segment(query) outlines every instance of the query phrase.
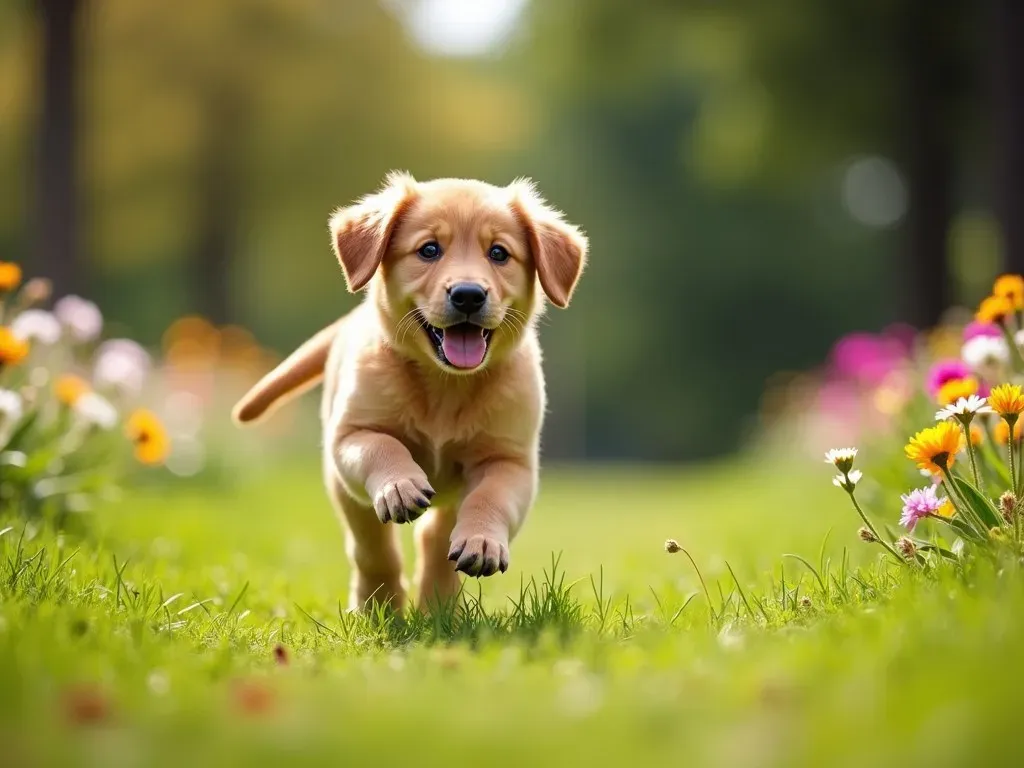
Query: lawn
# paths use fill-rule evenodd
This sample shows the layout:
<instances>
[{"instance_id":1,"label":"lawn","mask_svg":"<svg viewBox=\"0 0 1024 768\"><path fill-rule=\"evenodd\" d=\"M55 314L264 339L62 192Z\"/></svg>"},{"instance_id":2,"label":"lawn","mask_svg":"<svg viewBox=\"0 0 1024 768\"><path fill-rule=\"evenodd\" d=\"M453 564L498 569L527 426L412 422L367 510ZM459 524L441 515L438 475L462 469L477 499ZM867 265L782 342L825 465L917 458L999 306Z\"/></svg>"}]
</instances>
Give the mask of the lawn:
<instances>
[{"instance_id":1,"label":"lawn","mask_svg":"<svg viewBox=\"0 0 1024 768\"><path fill-rule=\"evenodd\" d=\"M877 552L856 541L856 521L824 468L756 455L711 465L685 468L618 467L546 468L539 504L513 547L509 573L468 586L462 609L430 621L339 615L347 578L340 531L319 486L315 456L217 488L187 482L139 491L101 510L89 538L3 522L0 540L0 742L5 765L273 764L562 765L627 763L713 765L912 765L1017 764L1010 738L1021 715L1024 592L1017 578L979 572L968 585L943 577L911 577L874 559ZM670 536L687 549L703 572L707 593L685 553L665 553Z\"/></svg>"}]
</instances>

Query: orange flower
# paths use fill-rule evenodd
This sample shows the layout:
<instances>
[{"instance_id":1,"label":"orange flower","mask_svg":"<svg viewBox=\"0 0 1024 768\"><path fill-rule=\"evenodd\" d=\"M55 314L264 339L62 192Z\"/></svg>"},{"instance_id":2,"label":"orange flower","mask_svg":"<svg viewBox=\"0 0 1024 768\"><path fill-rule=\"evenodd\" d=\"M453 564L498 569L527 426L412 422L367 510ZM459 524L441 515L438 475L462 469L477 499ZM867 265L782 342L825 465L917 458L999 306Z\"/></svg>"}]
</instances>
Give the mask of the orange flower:
<instances>
[{"instance_id":1,"label":"orange flower","mask_svg":"<svg viewBox=\"0 0 1024 768\"><path fill-rule=\"evenodd\" d=\"M135 457L141 463L152 466L162 464L166 459L170 450L170 439L162 423L156 415L147 409L138 409L130 417L126 426L126 434L135 446Z\"/></svg>"},{"instance_id":2,"label":"orange flower","mask_svg":"<svg viewBox=\"0 0 1024 768\"><path fill-rule=\"evenodd\" d=\"M1001 417L1014 419L1024 412L1024 392L1019 385L1003 384L993 388L988 397L988 403Z\"/></svg>"},{"instance_id":3,"label":"orange flower","mask_svg":"<svg viewBox=\"0 0 1024 768\"><path fill-rule=\"evenodd\" d=\"M18 264L0 261L0 293L6 293L14 290L20 285L22 278L22 269Z\"/></svg>"},{"instance_id":4,"label":"orange flower","mask_svg":"<svg viewBox=\"0 0 1024 768\"><path fill-rule=\"evenodd\" d=\"M7 326L0 326L0 366L7 365L16 365L22 362L27 356L30 350L30 346L28 342L18 337Z\"/></svg>"},{"instance_id":5,"label":"orange flower","mask_svg":"<svg viewBox=\"0 0 1024 768\"><path fill-rule=\"evenodd\" d=\"M85 394L92 390L89 383L82 378L72 374L63 374L57 378L54 384L54 391L57 398L61 403L67 406L72 406Z\"/></svg>"},{"instance_id":6,"label":"orange flower","mask_svg":"<svg viewBox=\"0 0 1024 768\"><path fill-rule=\"evenodd\" d=\"M970 428L971 442L973 446L977 447L983 442L984 436L984 432L981 427L973 423Z\"/></svg>"},{"instance_id":7,"label":"orange flower","mask_svg":"<svg viewBox=\"0 0 1024 768\"><path fill-rule=\"evenodd\" d=\"M994 439L1001 445L1005 446L1008 442L1009 430L1008 424L1001 419L995 426L994 433ZM1022 436L1022 431L1024 431L1024 422L1019 421L1014 424L1014 443L1020 443Z\"/></svg>"},{"instance_id":8,"label":"orange flower","mask_svg":"<svg viewBox=\"0 0 1024 768\"><path fill-rule=\"evenodd\" d=\"M1005 318L1013 312L1014 308L1010 300L1004 296L990 296L982 301L975 315L975 319L981 323L991 324L993 323L1000 324L1004 322Z\"/></svg>"},{"instance_id":9,"label":"orange flower","mask_svg":"<svg viewBox=\"0 0 1024 768\"><path fill-rule=\"evenodd\" d=\"M911 438L905 448L905 455L917 464L920 469L928 471L936 475L941 475L954 464L956 455L960 450L963 442L963 437L960 427L953 422L945 421L919 432Z\"/></svg>"},{"instance_id":10,"label":"orange flower","mask_svg":"<svg viewBox=\"0 0 1024 768\"><path fill-rule=\"evenodd\" d=\"M1024 309L1024 277L1018 274L1008 274L1000 277L994 282L993 295L1007 299L1015 311Z\"/></svg>"},{"instance_id":11,"label":"orange flower","mask_svg":"<svg viewBox=\"0 0 1024 768\"><path fill-rule=\"evenodd\" d=\"M979 382L974 376L961 379L954 379L949 381L941 387L936 396L939 404L944 407L952 404L963 398L978 394L979 388Z\"/></svg>"}]
</instances>

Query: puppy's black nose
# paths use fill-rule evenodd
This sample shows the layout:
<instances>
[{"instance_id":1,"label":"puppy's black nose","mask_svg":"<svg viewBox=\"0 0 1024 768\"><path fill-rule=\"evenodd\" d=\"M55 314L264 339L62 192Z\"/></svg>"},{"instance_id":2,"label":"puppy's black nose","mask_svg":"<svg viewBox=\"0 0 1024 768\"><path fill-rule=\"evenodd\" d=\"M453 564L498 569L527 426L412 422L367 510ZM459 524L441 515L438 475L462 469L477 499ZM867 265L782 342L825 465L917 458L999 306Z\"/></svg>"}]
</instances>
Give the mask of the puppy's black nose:
<instances>
[{"instance_id":1,"label":"puppy's black nose","mask_svg":"<svg viewBox=\"0 0 1024 768\"><path fill-rule=\"evenodd\" d=\"M449 301L455 309L469 315L481 309L485 304L487 297L487 291L482 287L474 283L458 283L448 288Z\"/></svg>"}]
</instances>

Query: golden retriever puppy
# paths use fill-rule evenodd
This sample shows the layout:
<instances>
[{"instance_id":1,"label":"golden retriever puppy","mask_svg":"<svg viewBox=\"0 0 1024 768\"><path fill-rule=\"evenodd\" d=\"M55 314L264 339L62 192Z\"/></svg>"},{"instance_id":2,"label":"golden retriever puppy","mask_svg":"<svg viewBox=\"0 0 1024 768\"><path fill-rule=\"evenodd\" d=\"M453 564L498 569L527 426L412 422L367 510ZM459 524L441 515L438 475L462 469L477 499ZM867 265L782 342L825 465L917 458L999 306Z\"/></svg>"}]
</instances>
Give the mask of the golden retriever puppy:
<instances>
[{"instance_id":1,"label":"golden retriever puppy","mask_svg":"<svg viewBox=\"0 0 1024 768\"><path fill-rule=\"evenodd\" d=\"M381 190L335 212L329 222L333 245L350 291L366 290L362 304L312 338L262 380L237 404L233 415L240 424L258 419L277 403L322 381L323 467L327 491L345 525L352 574L349 608L358 610L374 600L401 610L406 600L396 525L417 521L419 608L454 597L461 587L458 572L480 577L508 569L510 544L534 500L538 481L539 439L545 407L545 393L535 321L544 304L541 292L557 307L566 307L585 264L587 237L543 201L528 180L500 188L479 181L447 179L422 182L400 173L390 175Z\"/></svg>"}]
</instances>

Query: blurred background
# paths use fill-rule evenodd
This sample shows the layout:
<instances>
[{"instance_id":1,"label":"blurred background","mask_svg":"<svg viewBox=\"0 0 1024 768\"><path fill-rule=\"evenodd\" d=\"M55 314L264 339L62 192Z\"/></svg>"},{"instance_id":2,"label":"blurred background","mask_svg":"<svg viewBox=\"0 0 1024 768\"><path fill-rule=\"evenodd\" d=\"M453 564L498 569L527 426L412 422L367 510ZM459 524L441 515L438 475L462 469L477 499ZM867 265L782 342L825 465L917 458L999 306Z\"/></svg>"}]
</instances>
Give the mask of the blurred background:
<instances>
[{"instance_id":1,"label":"blurred background","mask_svg":"<svg viewBox=\"0 0 1024 768\"><path fill-rule=\"evenodd\" d=\"M215 386L220 358L243 360L252 375L353 305L330 250L326 227L329 211L374 188L389 169L407 169L418 177L469 176L501 184L526 174L592 238L591 264L570 311L550 311L542 327L551 404L544 449L550 460L682 461L732 452L757 430L767 411L765 389L827 359L833 340L851 331L934 326L950 304L980 299L1000 269L1024 270L1024 10L1015 0L496 0L7 0L0 4L0 257L52 278L58 294L77 293L99 302L110 325L182 359L214 334L221 357L205 362L209 386ZM227 401L210 415L227 425Z\"/></svg>"}]
</instances>

